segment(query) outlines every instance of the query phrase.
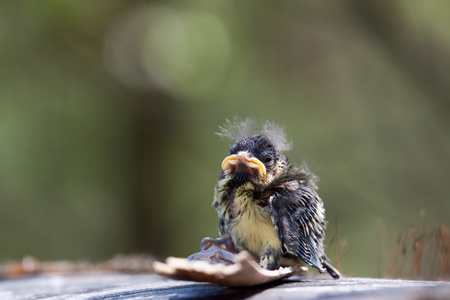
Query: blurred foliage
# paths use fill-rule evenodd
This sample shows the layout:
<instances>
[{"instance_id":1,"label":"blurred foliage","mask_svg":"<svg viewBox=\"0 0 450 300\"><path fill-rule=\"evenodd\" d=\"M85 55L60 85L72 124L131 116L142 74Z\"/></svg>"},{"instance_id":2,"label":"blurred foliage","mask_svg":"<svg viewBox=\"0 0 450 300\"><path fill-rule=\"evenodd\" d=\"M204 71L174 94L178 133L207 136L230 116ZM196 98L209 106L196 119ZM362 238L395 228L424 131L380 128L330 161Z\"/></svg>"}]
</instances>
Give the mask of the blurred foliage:
<instances>
[{"instance_id":1,"label":"blurred foliage","mask_svg":"<svg viewBox=\"0 0 450 300\"><path fill-rule=\"evenodd\" d=\"M260 121L268 119L283 124L294 146L289 155L292 161L300 163L304 160L321 179L320 190L329 217L328 240L333 236L335 220L339 217L340 235L354 249L340 263L344 272L364 276L376 276L377 218L391 224L394 234L404 228L423 208L427 213L427 225L449 221L450 202L449 167L450 31L450 2L399 1L131 1L119 0L82 2L62 0L26 1L6 0L0 4L0 258L17 259L29 254L44 259L107 259L118 253L147 252L161 257L166 255L185 256L197 251L202 236L217 236L217 215L210 205L221 159L228 153L228 145L213 134L225 120L236 115L251 116Z\"/></svg>"},{"instance_id":2,"label":"blurred foliage","mask_svg":"<svg viewBox=\"0 0 450 300\"><path fill-rule=\"evenodd\" d=\"M378 241L377 250L377 277L397 278L417 280L450 280L450 226L443 224L436 224L432 230L426 233L426 215L422 210L420 220L418 226L411 224L395 238L392 235L392 231L389 225L384 229L383 222L379 219L378 226L377 237Z\"/></svg>"}]
</instances>

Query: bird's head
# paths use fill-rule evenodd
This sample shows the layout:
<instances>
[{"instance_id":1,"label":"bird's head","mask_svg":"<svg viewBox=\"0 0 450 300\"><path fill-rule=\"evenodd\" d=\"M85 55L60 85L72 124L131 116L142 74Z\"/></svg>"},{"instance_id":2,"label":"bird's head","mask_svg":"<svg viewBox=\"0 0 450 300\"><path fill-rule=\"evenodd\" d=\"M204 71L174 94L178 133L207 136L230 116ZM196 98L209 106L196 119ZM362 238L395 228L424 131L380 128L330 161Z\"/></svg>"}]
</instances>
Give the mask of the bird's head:
<instances>
[{"instance_id":1,"label":"bird's head","mask_svg":"<svg viewBox=\"0 0 450 300\"><path fill-rule=\"evenodd\" d=\"M237 120L233 123L228 121L227 126L221 127L222 131L221 135L235 140L235 144L231 145L229 153L222 162L221 168L224 176L235 180L239 185L249 182L256 184L265 184L270 182L278 174L279 174L288 167L288 159L283 155L282 151L289 149L289 143L287 143L285 134L282 128L272 123L267 122L260 131L254 131L255 126L253 121L247 119L243 121Z\"/></svg>"},{"instance_id":2,"label":"bird's head","mask_svg":"<svg viewBox=\"0 0 450 300\"><path fill-rule=\"evenodd\" d=\"M276 150L273 144L265 137L261 135L257 135L244 138L232 145L228 156L223 161L221 166L225 176L234 177L244 182L249 181L255 183L268 183L280 172L286 168L287 162L286 157Z\"/></svg>"}]
</instances>

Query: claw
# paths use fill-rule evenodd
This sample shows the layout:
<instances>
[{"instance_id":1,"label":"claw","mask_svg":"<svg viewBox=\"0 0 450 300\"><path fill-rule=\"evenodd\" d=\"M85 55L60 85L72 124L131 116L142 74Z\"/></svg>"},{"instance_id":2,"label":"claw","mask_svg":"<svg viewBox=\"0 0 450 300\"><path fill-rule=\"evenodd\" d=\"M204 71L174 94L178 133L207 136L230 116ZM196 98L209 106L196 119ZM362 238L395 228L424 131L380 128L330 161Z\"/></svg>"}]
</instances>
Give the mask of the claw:
<instances>
[{"instance_id":1,"label":"claw","mask_svg":"<svg viewBox=\"0 0 450 300\"><path fill-rule=\"evenodd\" d=\"M235 246L231 239L232 238L221 238L215 239L207 237L202 239L200 246L201 251L203 251L207 250L213 246L217 247L232 253L238 253L239 251Z\"/></svg>"},{"instance_id":2,"label":"claw","mask_svg":"<svg viewBox=\"0 0 450 300\"><path fill-rule=\"evenodd\" d=\"M206 261L212 264L216 264L221 263L221 264L230 265L234 263L235 256L236 255L214 245L210 248L202 251L191 255L186 259L189 261Z\"/></svg>"}]
</instances>

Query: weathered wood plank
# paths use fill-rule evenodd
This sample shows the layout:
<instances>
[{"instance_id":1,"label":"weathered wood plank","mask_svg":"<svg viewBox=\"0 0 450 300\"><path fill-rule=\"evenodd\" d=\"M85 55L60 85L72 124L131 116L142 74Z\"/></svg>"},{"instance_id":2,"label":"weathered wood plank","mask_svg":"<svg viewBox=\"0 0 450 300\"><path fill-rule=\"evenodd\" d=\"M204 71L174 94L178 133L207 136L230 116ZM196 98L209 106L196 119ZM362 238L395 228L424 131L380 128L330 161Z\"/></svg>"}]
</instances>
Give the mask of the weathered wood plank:
<instances>
[{"instance_id":1,"label":"weathered wood plank","mask_svg":"<svg viewBox=\"0 0 450 300\"><path fill-rule=\"evenodd\" d=\"M145 275L107 274L86 274L68 275L46 274L27 278L9 279L0 280L0 299L11 300L46 299L58 300L75 299L107 299L188 298L223 297L239 299L247 298L264 299L369 299L393 299L397 300L408 299L450 299L450 282L437 282L358 278L346 278L337 280L320 277L296 277L267 285L248 288L233 288L216 286L211 284L172 280L152 274Z\"/></svg>"}]
</instances>

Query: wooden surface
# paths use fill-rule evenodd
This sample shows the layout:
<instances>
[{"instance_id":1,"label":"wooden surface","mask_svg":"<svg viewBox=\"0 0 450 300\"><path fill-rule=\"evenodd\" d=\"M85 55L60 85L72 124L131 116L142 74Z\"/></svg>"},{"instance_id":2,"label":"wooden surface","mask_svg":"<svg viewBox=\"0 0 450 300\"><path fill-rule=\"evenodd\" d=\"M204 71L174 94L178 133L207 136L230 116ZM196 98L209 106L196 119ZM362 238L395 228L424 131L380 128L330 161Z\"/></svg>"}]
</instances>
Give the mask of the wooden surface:
<instances>
[{"instance_id":1,"label":"wooden surface","mask_svg":"<svg viewBox=\"0 0 450 300\"><path fill-rule=\"evenodd\" d=\"M403 281L397 280L358 278L347 278L336 280L322 277L318 278L310 277L296 277L267 285L249 288L235 288L221 287L210 284L171 280L153 274L143 275L109 274L88 274L66 275L48 274L24 278L8 279L0 279L0 299L4 300L13 299L23 300L27 299L50 299L54 300L79 299L169 299L206 298L215 297L229 299L367 299L450 299L450 282Z\"/></svg>"}]
</instances>

